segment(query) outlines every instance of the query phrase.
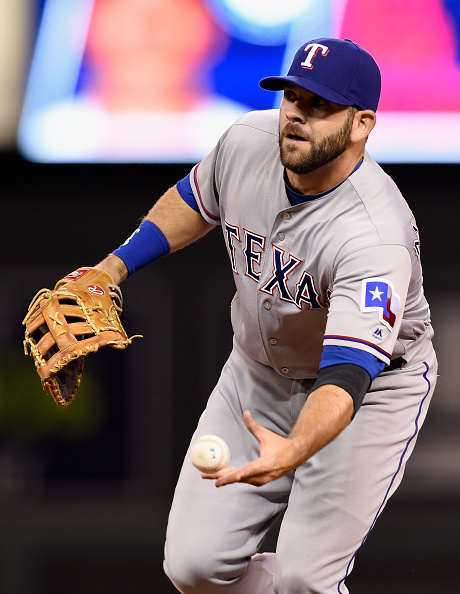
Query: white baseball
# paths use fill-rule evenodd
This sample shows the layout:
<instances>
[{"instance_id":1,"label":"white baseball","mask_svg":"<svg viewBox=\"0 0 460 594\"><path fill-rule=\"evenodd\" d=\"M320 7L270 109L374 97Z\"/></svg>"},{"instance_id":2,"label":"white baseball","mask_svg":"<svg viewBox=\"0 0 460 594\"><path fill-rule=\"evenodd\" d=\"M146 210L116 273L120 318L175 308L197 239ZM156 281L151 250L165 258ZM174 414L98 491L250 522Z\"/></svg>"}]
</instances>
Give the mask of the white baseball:
<instances>
[{"instance_id":1,"label":"white baseball","mask_svg":"<svg viewBox=\"0 0 460 594\"><path fill-rule=\"evenodd\" d=\"M214 473L228 465L230 458L230 452L228 446L224 440L217 436L213 435L204 435L198 439L192 444L191 451L191 459L194 466L199 470L205 473Z\"/></svg>"}]
</instances>

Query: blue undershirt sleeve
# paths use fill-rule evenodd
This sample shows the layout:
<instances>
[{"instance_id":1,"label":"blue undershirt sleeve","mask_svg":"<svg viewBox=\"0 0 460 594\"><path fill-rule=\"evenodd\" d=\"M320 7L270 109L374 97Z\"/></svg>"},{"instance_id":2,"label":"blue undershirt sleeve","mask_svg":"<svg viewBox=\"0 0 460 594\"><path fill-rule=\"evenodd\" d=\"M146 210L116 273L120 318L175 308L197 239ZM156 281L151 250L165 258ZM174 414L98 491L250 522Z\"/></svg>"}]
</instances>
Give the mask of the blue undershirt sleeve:
<instances>
[{"instance_id":1,"label":"blue undershirt sleeve","mask_svg":"<svg viewBox=\"0 0 460 594\"><path fill-rule=\"evenodd\" d=\"M340 364L353 364L362 368L367 371L372 381L382 372L385 367L385 363L379 360L375 356L360 349L349 347L330 345L326 345L323 350L319 369Z\"/></svg>"},{"instance_id":2,"label":"blue undershirt sleeve","mask_svg":"<svg viewBox=\"0 0 460 594\"><path fill-rule=\"evenodd\" d=\"M192 189L190 181L190 173L188 175L178 182L177 182L176 186L179 193L183 200L193 209L198 212L200 212L194 195Z\"/></svg>"}]
</instances>

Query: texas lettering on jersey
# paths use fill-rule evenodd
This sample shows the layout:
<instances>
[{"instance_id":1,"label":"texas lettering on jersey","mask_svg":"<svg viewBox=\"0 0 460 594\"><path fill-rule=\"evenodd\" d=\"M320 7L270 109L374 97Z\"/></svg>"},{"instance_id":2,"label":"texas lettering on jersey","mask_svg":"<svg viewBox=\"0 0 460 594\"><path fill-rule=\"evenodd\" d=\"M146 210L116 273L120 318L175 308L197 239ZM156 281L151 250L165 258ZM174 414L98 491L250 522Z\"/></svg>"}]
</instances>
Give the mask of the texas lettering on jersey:
<instances>
[{"instance_id":1,"label":"texas lettering on jersey","mask_svg":"<svg viewBox=\"0 0 460 594\"><path fill-rule=\"evenodd\" d=\"M300 309L317 309L329 306L328 300L323 300L317 289L313 276L307 271L303 271L300 280L294 287L290 287L289 276L303 261L291 254L287 254L285 250L276 245L271 245L273 265L271 277L259 290L273 296L277 290L281 300L294 303ZM244 228L242 238L239 227L225 222L225 228L226 240L233 272L237 275L239 274L236 261L236 243L241 244L241 248L245 258L245 268L244 275L260 284L260 267L262 254L266 247L266 238ZM330 290L328 290L328 298L330 295Z\"/></svg>"}]
</instances>

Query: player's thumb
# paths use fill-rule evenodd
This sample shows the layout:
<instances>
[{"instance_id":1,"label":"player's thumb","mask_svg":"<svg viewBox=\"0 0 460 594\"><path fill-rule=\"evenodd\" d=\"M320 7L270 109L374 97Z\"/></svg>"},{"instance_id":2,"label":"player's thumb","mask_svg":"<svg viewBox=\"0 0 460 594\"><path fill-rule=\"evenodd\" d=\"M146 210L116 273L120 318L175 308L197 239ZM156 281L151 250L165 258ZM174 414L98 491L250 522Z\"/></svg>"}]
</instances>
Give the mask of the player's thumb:
<instances>
[{"instance_id":1,"label":"player's thumb","mask_svg":"<svg viewBox=\"0 0 460 594\"><path fill-rule=\"evenodd\" d=\"M246 410L244 413L243 418L245 425L252 435L257 438L260 443L263 433L265 430L265 428L252 418L252 416L249 410Z\"/></svg>"}]
</instances>

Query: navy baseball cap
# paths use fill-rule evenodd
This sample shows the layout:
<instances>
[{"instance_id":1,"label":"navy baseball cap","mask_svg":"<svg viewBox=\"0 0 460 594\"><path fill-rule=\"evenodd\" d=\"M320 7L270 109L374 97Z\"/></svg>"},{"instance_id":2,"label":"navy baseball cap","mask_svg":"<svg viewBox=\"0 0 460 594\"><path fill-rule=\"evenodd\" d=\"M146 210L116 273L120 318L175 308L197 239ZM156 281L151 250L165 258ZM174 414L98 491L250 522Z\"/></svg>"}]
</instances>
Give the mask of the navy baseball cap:
<instances>
[{"instance_id":1,"label":"navy baseball cap","mask_svg":"<svg viewBox=\"0 0 460 594\"><path fill-rule=\"evenodd\" d=\"M267 77L261 80L259 84L264 90L277 91L284 89L286 82L293 83L329 101L342 105L355 105L362 109L377 110L381 87L381 77L379 68L375 61L369 53L350 40L343 40L332 38L319 38L302 45L296 53L287 75Z\"/></svg>"}]
</instances>

